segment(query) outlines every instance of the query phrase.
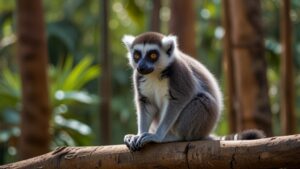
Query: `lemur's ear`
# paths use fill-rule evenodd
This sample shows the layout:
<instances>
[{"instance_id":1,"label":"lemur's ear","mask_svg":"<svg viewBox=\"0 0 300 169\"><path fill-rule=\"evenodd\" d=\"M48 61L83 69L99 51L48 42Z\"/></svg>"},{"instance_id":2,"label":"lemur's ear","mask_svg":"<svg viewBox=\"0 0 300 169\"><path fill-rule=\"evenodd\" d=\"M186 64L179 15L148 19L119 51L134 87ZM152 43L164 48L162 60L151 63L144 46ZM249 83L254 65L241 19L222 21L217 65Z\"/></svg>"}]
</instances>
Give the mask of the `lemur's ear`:
<instances>
[{"instance_id":1,"label":"lemur's ear","mask_svg":"<svg viewBox=\"0 0 300 169\"><path fill-rule=\"evenodd\" d=\"M133 41L135 40L135 37L131 35L124 35L122 39L122 41L125 45L128 50L130 50L132 46Z\"/></svg>"},{"instance_id":2,"label":"lemur's ear","mask_svg":"<svg viewBox=\"0 0 300 169\"><path fill-rule=\"evenodd\" d=\"M170 56L173 54L175 47L177 47L177 37L172 35L169 35L162 38L162 45L167 54Z\"/></svg>"}]
</instances>

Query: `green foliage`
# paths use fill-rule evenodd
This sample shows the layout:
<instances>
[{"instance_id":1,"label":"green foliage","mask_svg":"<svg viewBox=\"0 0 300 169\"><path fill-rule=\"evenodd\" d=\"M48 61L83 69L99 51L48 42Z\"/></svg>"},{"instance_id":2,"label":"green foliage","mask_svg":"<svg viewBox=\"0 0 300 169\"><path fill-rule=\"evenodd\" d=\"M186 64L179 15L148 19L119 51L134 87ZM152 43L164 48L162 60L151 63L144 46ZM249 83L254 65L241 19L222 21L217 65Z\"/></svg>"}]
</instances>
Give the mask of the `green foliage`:
<instances>
[{"instance_id":1,"label":"green foliage","mask_svg":"<svg viewBox=\"0 0 300 169\"><path fill-rule=\"evenodd\" d=\"M0 109L11 108L16 107L16 106L20 100L21 91L20 86L20 82L18 74L16 74L12 72L7 68L6 68L2 70L2 79L0 79L0 94L1 98L5 98L6 99L2 99L0 103Z\"/></svg>"},{"instance_id":2,"label":"green foliage","mask_svg":"<svg viewBox=\"0 0 300 169\"><path fill-rule=\"evenodd\" d=\"M54 108L54 120L54 131L54 135L59 137L55 140L57 144L61 145L62 139L67 145L70 139L76 144L73 145L83 145L91 143L91 128L87 125L79 121L78 121L77 117L71 117L77 114L74 110L78 109L77 110L85 112L88 107L87 105L96 105L98 102L97 96L89 93L83 90L85 85L92 80L96 79L99 75L99 66L95 65L92 65L92 57L85 56L79 63L73 67L73 61L72 57L67 57L65 63L58 66L58 68L54 67L50 67L50 77L51 81L50 84L51 101ZM77 107L80 105L84 107Z\"/></svg>"},{"instance_id":3,"label":"green foliage","mask_svg":"<svg viewBox=\"0 0 300 169\"><path fill-rule=\"evenodd\" d=\"M126 11L131 19L138 25L141 26L145 25L144 21L145 19L144 20L145 16L145 13L142 7L142 5L145 5L146 2L144 1L140 1L138 2L143 3L140 5L135 2L137 1L131 0L126 0L125 3L125 7Z\"/></svg>"},{"instance_id":4,"label":"green foliage","mask_svg":"<svg viewBox=\"0 0 300 169\"><path fill-rule=\"evenodd\" d=\"M50 62L56 64L61 56L66 56L66 54L70 52L72 55L76 56L76 49L78 45L78 41L80 40L80 35L81 37L80 31L77 26L76 24L69 20L64 20L60 21L54 22L48 24L47 27L48 47L50 58Z\"/></svg>"},{"instance_id":5,"label":"green foliage","mask_svg":"<svg viewBox=\"0 0 300 169\"><path fill-rule=\"evenodd\" d=\"M99 101L97 96L86 91L84 91L84 87L91 81L95 79L99 76L100 70L98 65L92 65L93 57L86 56L78 63L74 67L73 58L68 56L64 63L57 66L49 66L50 89L49 93L53 109L51 124L51 129L53 137L52 147L67 145L71 146L91 144L93 138L92 135L92 128L80 120L85 113L91 113ZM7 128L0 131L0 143L2 143L10 141L11 137L18 137L20 133L18 128L20 121L21 87L20 89L20 78L18 73L12 71L7 67L3 69L0 80L0 98L6 98L1 100L0 105L0 119L3 125Z\"/></svg>"}]
</instances>

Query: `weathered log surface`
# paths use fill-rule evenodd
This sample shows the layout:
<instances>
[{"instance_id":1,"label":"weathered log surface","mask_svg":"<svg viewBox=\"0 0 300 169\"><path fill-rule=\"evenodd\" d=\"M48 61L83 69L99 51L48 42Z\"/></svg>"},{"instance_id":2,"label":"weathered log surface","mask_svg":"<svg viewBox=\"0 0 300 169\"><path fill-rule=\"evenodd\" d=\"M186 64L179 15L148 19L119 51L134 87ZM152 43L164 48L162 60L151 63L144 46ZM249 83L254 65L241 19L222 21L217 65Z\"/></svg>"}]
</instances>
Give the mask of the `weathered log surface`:
<instances>
[{"instance_id":1,"label":"weathered log surface","mask_svg":"<svg viewBox=\"0 0 300 169\"><path fill-rule=\"evenodd\" d=\"M300 168L300 135L292 135L288 136L275 137L249 141L205 141L183 142L160 144L151 144L145 147L142 151L136 152L129 152L125 145L121 145L90 147L61 147L51 152L34 158L5 165L0 167L0 169L23 168L42 168L53 169L82 168L89 169L87 168L127 169L170 168L187 168L191 169L195 168L216 169L229 169L236 168L240 169L247 168Z\"/></svg>"}]
</instances>

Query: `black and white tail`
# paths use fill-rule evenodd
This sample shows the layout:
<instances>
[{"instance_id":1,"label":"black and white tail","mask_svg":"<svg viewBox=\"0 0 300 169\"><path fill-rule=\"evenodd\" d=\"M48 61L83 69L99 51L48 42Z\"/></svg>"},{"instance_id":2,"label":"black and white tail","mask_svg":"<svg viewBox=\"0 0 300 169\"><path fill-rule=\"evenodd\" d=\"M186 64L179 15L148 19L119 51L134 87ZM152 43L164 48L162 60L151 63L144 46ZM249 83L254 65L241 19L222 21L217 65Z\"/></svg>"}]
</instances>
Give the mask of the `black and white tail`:
<instances>
[{"instance_id":1,"label":"black and white tail","mask_svg":"<svg viewBox=\"0 0 300 169\"><path fill-rule=\"evenodd\" d=\"M246 130L238 133L225 136L223 136L216 139L218 140L251 140L264 138L266 137L263 131L254 129L248 129L250 130Z\"/></svg>"}]
</instances>

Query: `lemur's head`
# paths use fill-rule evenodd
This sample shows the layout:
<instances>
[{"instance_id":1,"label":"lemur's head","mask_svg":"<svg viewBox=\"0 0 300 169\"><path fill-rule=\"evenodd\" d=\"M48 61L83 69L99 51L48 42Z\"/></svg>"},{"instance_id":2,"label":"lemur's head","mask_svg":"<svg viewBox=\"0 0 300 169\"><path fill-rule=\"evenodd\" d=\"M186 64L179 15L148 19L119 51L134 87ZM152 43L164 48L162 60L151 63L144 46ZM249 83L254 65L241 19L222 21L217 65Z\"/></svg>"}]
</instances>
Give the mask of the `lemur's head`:
<instances>
[{"instance_id":1,"label":"lemur's head","mask_svg":"<svg viewBox=\"0 0 300 169\"><path fill-rule=\"evenodd\" d=\"M176 36L165 36L159 33L153 32L149 32L139 35L136 37L129 35L125 35L122 40L126 46L128 50L127 56L129 60L130 65L135 69L141 74L145 75L154 72L160 72L164 70L173 60L175 56L174 55L175 48L177 47L177 40Z\"/></svg>"}]
</instances>

